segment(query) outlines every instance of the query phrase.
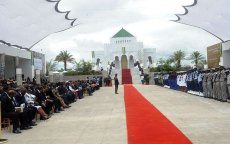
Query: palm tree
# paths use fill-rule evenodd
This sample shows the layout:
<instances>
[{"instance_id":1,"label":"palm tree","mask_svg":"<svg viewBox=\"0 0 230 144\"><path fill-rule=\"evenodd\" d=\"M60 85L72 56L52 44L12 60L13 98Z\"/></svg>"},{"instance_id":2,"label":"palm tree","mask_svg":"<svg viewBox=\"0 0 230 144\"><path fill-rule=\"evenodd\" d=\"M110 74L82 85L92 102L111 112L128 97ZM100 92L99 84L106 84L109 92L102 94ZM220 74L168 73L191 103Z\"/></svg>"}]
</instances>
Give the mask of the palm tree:
<instances>
[{"instance_id":1,"label":"palm tree","mask_svg":"<svg viewBox=\"0 0 230 144\"><path fill-rule=\"evenodd\" d=\"M57 63L55 62L51 59L50 61L46 61L46 75L49 75L49 71L54 71L56 69Z\"/></svg>"},{"instance_id":2,"label":"palm tree","mask_svg":"<svg viewBox=\"0 0 230 144\"><path fill-rule=\"evenodd\" d=\"M67 66L67 62L73 63L75 60L71 54L66 51L62 51L56 56L55 61L62 62L64 63L64 70L66 71Z\"/></svg>"},{"instance_id":3,"label":"palm tree","mask_svg":"<svg viewBox=\"0 0 230 144\"><path fill-rule=\"evenodd\" d=\"M197 65L197 67L204 69L203 68L205 67L203 66L207 64L207 62L204 58L204 60L199 61Z\"/></svg>"},{"instance_id":4,"label":"palm tree","mask_svg":"<svg viewBox=\"0 0 230 144\"><path fill-rule=\"evenodd\" d=\"M176 63L176 68L179 69L181 68L181 59L182 61L185 57L185 52L180 50L175 52L174 52L170 59L174 62Z\"/></svg>"},{"instance_id":5,"label":"palm tree","mask_svg":"<svg viewBox=\"0 0 230 144\"><path fill-rule=\"evenodd\" d=\"M205 60L205 59L202 54L198 51L194 51L190 56L190 58L192 61L192 63L195 63L195 66L198 67L198 64L201 63L203 63L201 62Z\"/></svg>"}]
</instances>

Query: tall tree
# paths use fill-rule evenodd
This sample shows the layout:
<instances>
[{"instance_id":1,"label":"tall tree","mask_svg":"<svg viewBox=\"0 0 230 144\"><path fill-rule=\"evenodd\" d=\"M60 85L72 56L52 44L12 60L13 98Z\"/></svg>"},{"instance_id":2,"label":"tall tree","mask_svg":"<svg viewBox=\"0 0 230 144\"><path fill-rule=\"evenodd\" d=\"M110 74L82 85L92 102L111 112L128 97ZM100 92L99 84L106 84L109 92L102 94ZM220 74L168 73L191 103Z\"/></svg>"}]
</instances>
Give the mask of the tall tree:
<instances>
[{"instance_id":1,"label":"tall tree","mask_svg":"<svg viewBox=\"0 0 230 144\"><path fill-rule=\"evenodd\" d=\"M46 61L46 75L49 75L49 71L53 71L56 70L57 63L55 61L54 62L52 58L50 61Z\"/></svg>"},{"instance_id":2,"label":"tall tree","mask_svg":"<svg viewBox=\"0 0 230 144\"><path fill-rule=\"evenodd\" d=\"M202 54L198 51L194 51L190 56L190 59L192 60L192 64L193 62L197 68L200 62L201 64L205 59Z\"/></svg>"},{"instance_id":3,"label":"tall tree","mask_svg":"<svg viewBox=\"0 0 230 144\"><path fill-rule=\"evenodd\" d=\"M88 61L81 60L79 63L80 63L80 66L82 70L83 74L90 74L92 70L92 63Z\"/></svg>"},{"instance_id":4,"label":"tall tree","mask_svg":"<svg viewBox=\"0 0 230 144\"><path fill-rule=\"evenodd\" d=\"M181 62L185 57L185 52L180 50L175 52L174 52L170 59L172 59L172 61L176 64L176 68L179 69L181 68Z\"/></svg>"},{"instance_id":5,"label":"tall tree","mask_svg":"<svg viewBox=\"0 0 230 144\"><path fill-rule=\"evenodd\" d=\"M157 63L158 64L157 68L153 69L153 71L161 72L172 71L175 69L173 68L175 67L171 66L172 61L173 62L170 58L166 59L160 58Z\"/></svg>"},{"instance_id":6,"label":"tall tree","mask_svg":"<svg viewBox=\"0 0 230 144\"><path fill-rule=\"evenodd\" d=\"M56 56L55 61L62 62L64 63L64 70L66 71L68 61L70 63L74 63L75 61L75 60L71 54L66 51L62 51Z\"/></svg>"}]
</instances>

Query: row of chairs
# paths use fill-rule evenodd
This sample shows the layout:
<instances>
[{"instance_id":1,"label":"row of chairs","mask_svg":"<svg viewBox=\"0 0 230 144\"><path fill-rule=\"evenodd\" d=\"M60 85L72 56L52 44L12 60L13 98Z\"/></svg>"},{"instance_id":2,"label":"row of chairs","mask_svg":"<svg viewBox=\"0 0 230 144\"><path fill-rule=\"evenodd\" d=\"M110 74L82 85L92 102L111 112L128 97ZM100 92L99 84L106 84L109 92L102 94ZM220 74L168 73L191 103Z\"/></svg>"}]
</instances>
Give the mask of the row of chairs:
<instances>
[{"instance_id":1,"label":"row of chairs","mask_svg":"<svg viewBox=\"0 0 230 144\"><path fill-rule=\"evenodd\" d=\"M11 122L10 118L3 118L1 122L1 129L4 130L10 130L8 131L12 132L11 123ZM84 95L89 95L86 89L85 91L84 89L83 94ZM38 119L38 115L40 114L37 114L36 117L36 122Z\"/></svg>"},{"instance_id":2,"label":"row of chairs","mask_svg":"<svg viewBox=\"0 0 230 144\"><path fill-rule=\"evenodd\" d=\"M12 131L11 128L11 122L10 118L3 118L1 124L1 128L5 130L9 130L11 132Z\"/></svg>"}]
</instances>

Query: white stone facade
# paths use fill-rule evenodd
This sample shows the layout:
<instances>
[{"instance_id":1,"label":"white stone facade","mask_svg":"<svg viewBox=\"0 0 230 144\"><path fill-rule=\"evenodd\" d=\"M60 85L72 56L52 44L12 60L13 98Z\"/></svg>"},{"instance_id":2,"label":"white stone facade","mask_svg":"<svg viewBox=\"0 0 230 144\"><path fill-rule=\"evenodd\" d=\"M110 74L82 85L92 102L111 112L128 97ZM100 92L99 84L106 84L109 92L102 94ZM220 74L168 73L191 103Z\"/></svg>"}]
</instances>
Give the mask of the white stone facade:
<instances>
[{"instance_id":1,"label":"white stone facade","mask_svg":"<svg viewBox=\"0 0 230 144\"><path fill-rule=\"evenodd\" d=\"M125 30L121 29L117 34L110 39L110 43L104 45L104 51L95 51L94 54L92 61L96 64L98 59L100 59L101 64L104 69L106 69L108 65L108 61L110 64L111 62L115 63L115 68L117 69L121 69L122 67L121 62L122 56L126 56L127 60L127 68L133 68L134 66L134 62L137 60L142 63L145 68L151 66L154 62L156 58L156 50L157 49L153 48L144 49L144 45L143 42L138 42L137 39ZM148 63L148 57L151 57L152 61Z\"/></svg>"},{"instance_id":2,"label":"white stone facade","mask_svg":"<svg viewBox=\"0 0 230 144\"><path fill-rule=\"evenodd\" d=\"M230 41L225 41L227 42L222 43L222 54L223 66L226 66L224 67L229 68L230 66Z\"/></svg>"},{"instance_id":3,"label":"white stone facade","mask_svg":"<svg viewBox=\"0 0 230 144\"><path fill-rule=\"evenodd\" d=\"M16 74L16 69L21 69L23 78L26 79L28 76L32 81L32 79L34 76L34 71L38 69L37 68L33 68L36 66L35 60L39 60L39 65L41 65L40 69L44 74L45 70L45 55L40 53L35 52L21 49L13 47L8 46L3 44L0 44L0 79L4 79L15 78Z\"/></svg>"}]
</instances>

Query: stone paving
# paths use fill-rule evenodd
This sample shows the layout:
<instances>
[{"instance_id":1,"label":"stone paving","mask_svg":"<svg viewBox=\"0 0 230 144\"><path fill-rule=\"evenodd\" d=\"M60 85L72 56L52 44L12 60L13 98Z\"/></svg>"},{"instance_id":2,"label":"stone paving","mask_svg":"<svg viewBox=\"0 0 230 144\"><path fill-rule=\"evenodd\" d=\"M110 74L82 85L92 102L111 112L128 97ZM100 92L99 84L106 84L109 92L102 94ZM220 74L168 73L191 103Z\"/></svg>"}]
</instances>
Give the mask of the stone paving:
<instances>
[{"instance_id":1,"label":"stone paving","mask_svg":"<svg viewBox=\"0 0 230 144\"><path fill-rule=\"evenodd\" d=\"M2 131L3 137L9 139L9 144L64 144L127 144L127 133L126 126L125 109L123 95L123 86L119 86L119 95L114 95L114 88L110 87L103 87L92 96L87 96L83 99L73 103L71 108L59 114L53 115L49 120L43 121L38 120L38 126L37 126L30 130L23 131L22 134L15 135L17 134L10 133L6 130ZM176 91L156 86L144 85L134 85L138 90L171 121L194 143L201 144L230 144L230 104L207 99Z\"/></svg>"},{"instance_id":2,"label":"stone paving","mask_svg":"<svg viewBox=\"0 0 230 144\"><path fill-rule=\"evenodd\" d=\"M224 103L210 99L205 98L189 94L160 87L156 86L146 86L136 85L135 87L156 107L186 135L194 144L230 144L230 103Z\"/></svg>"},{"instance_id":3,"label":"stone paving","mask_svg":"<svg viewBox=\"0 0 230 144\"><path fill-rule=\"evenodd\" d=\"M123 95L123 89L119 89L120 94L116 95L114 94L114 90L111 88L105 87L98 91L92 96L87 96L83 99L81 99L76 102L72 104L72 107L61 113L55 114L49 119L45 121L39 121L37 126L30 130L23 131L21 134L13 134L6 131L3 132L3 137L9 139L8 143L13 144L77 144L126 144L126 140L127 136L126 131L126 124L124 104Z\"/></svg>"}]
</instances>

